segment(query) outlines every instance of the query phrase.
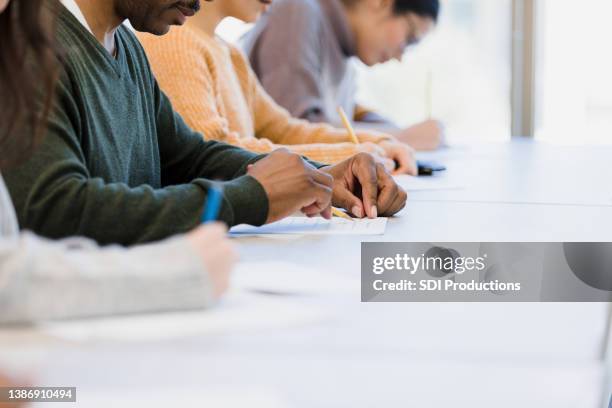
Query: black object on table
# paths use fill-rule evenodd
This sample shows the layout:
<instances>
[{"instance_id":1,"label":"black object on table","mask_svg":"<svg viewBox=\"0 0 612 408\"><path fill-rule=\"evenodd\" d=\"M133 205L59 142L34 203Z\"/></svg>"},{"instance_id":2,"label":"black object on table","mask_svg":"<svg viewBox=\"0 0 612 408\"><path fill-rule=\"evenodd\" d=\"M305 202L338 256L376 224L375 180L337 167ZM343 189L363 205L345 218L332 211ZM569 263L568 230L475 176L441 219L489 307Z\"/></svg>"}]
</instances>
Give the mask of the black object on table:
<instances>
[{"instance_id":1,"label":"black object on table","mask_svg":"<svg viewBox=\"0 0 612 408\"><path fill-rule=\"evenodd\" d=\"M447 170L445 166L434 162L424 161L417 161L418 169L418 176L431 176L438 172L445 171Z\"/></svg>"}]
</instances>

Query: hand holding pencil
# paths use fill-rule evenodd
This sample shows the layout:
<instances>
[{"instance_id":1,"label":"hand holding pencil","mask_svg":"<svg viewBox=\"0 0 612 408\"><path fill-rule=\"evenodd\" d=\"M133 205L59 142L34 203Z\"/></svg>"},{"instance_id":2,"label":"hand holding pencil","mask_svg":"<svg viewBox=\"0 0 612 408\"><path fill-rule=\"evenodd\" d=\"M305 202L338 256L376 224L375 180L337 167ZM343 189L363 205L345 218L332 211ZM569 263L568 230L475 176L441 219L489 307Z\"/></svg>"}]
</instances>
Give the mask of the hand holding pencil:
<instances>
[{"instance_id":1,"label":"hand holding pencil","mask_svg":"<svg viewBox=\"0 0 612 408\"><path fill-rule=\"evenodd\" d=\"M396 140L390 139L382 142L375 146L378 151L373 151L363 150L373 155L377 160L383 164L388 171L397 174L404 174L417 175L418 171L414 155L414 151L411 147ZM338 106L338 113L347 131L352 142L357 145L364 146L359 140L352 125L343 108Z\"/></svg>"}]
</instances>

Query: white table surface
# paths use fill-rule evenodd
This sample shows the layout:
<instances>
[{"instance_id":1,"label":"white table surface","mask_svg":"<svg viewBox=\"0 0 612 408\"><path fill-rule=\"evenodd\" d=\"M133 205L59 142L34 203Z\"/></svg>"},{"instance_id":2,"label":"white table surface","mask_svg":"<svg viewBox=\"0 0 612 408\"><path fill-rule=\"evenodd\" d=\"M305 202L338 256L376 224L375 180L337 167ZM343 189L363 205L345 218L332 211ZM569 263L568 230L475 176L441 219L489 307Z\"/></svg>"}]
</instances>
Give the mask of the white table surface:
<instances>
[{"instance_id":1,"label":"white table surface","mask_svg":"<svg viewBox=\"0 0 612 408\"><path fill-rule=\"evenodd\" d=\"M0 365L34 376L39 384L79 386L79 406L174 406L339 408L402 407L550 407L595 408L601 399L604 369L600 357L607 308L602 304L360 304L359 294L348 292L309 300L329 310L329 318L301 326L235 333L231 332L139 343L101 342L94 344L31 340L25 335L0 330ZM519 142L508 144L451 150L425 155L449 165L448 178L463 176L469 187L460 191L412 193L409 205L398 217L391 219L385 237L238 238L242 259L250 262L280 259L357 282L360 278L360 241L609 241L612 224L610 148L556 147ZM580 171L594 165L596 169L586 176Z\"/></svg>"},{"instance_id":2,"label":"white table surface","mask_svg":"<svg viewBox=\"0 0 612 408\"><path fill-rule=\"evenodd\" d=\"M485 202L489 203L564 204L591 206L612 206L612 185L608 181L612 175L612 169L610 156L611 146L558 146L519 139L510 144L490 144L477 147L460 147L430 154L422 154L421 158L439 160L447 166L449 171L442 174L439 178L466 185L467 189L452 191L421 192L413 194L413 200Z\"/></svg>"}]
</instances>

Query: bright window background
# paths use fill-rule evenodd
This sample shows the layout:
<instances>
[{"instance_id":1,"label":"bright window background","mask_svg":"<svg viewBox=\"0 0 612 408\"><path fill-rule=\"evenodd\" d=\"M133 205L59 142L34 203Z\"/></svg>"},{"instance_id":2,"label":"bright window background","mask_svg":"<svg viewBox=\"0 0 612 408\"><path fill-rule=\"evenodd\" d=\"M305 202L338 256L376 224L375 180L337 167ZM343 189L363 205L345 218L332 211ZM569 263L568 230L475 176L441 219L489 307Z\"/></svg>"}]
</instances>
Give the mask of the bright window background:
<instances>
[{"instance_id":1,"label":"bright window background","mask_svg":"<svg viewBox=\"0 0 612 408\"><path fill-rule=\"evenodd\" d=\"M538 7L538 78L536 135L538 139L564 143L612 143L612 56L610 41L612 37L612 0L582 0L578 2L570 0L540 0Z\"/></svg>"},{"instance_id":2,"label":"bright window background","mask_svg":"<svg viewBox=\"0 0 612 408\"><path fill-rule=\"evenodd\" d=\"M406 126L428 118L430 108L433 117L446 123L448 137L451 142L469 139L496 140L507 140L511 134L511 48L512 5L510 0L442 0L442 15L436 31L416 48L408 50L402 62L392 62L369 69L360 67L360 102L383 113L400 125Z\"/></svg>"}]
</instances>

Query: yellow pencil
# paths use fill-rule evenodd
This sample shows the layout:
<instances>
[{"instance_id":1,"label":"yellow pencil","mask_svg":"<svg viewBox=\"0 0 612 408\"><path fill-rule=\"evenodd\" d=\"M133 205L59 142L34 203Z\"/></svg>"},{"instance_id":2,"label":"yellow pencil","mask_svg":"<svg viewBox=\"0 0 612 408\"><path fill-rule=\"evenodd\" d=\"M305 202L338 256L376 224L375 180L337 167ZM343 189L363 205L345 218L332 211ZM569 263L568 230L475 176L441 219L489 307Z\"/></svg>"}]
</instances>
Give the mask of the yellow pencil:
<instances>
[{"instance_id":1,"label":"yellow pencil","mask_svg":"<svg viewBox=\"0 0 612 408\"><path fill-rule=\"evenodd\" d=\"M342 211L334 207L332 207L332 214L337 217L343 218L352 221L354 221L353 218L352 218Z\"/></svg>"},{"instance_id":2,"label":"yellow pencil","mask_svg":"<svg viewBox=\"0 0 612 408\"><path fill-rule=\"evenodd\" d=\"M350 122L344 110L340 105L338 108L338 112L345 127L353 143L357 144L361 144L360 143Z\"/></svg>"}]
</instances>

